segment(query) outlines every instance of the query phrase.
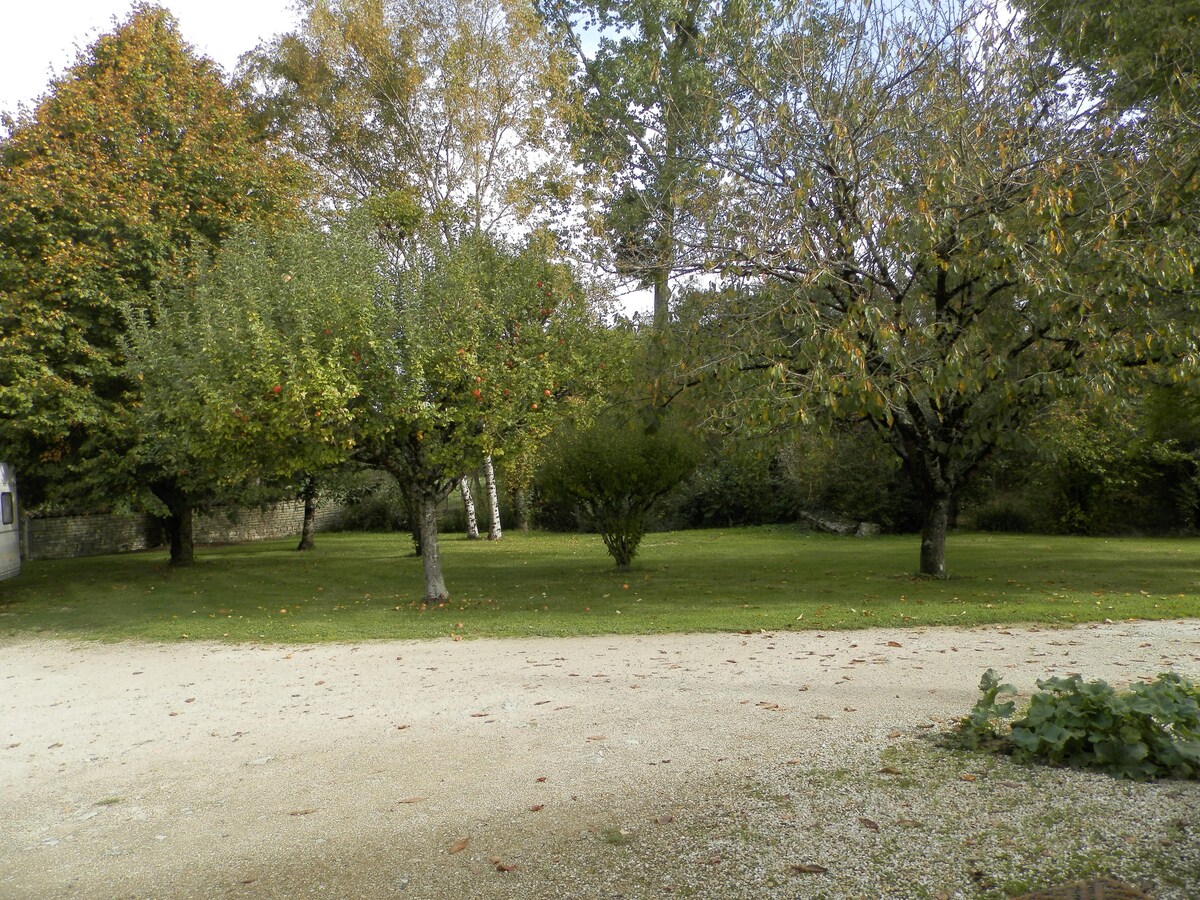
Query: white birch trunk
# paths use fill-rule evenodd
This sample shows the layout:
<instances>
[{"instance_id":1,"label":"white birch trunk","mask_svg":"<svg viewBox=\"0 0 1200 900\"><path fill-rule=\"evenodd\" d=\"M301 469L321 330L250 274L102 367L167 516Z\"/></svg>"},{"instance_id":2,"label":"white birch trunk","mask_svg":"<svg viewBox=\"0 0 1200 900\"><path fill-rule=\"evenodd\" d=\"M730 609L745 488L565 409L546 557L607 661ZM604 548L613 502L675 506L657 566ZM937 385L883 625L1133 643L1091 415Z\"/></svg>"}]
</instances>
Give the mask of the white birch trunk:
<instances>
[{"instance_id":1,"label":"white birch trunk","mask_svg":"<svg viewBox=\"0 0 1200 900\"><path fill-rule=\"evenodd\" d=\"M459 486L466 514L467 530L467 535L470 540L477 540L480 536L476 511L469 483L468 477L464 476L460 481Z\"/></svg>"},{"instance_id":2,"label":"white birch trunk","mask_svg":"<svg viewBox=\"0 0 1200 900\"><path fill-rule=\"evenodd\" d=\"M485 457L484 466L485 477L488 495L489 513L489 527L488 540L501 540L502 535L497 488L492 457L489 455Z\"/></svg>"}]
</instances>

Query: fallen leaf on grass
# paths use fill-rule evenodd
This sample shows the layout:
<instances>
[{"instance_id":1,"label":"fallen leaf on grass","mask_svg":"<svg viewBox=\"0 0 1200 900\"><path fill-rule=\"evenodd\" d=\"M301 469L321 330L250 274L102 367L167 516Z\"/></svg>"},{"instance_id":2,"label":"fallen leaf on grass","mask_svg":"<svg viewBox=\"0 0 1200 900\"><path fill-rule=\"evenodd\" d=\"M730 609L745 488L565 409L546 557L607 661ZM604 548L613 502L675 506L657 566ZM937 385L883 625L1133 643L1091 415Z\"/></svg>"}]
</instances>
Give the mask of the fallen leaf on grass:
<instances>
[{"instance_id":1,"label":"fallen leaf on grass","mask_svg":"<svg viewBox=\"0 0 1200 900\"><path fill-rule=\"evenodd\" d=\"M974 782L977 780L977 776L973 774L967 773L960 773L958 777L960 781L969 782Z\"/></svg>"},{"instance_id":2,"label":"fallen leaf on grass","mask_svg":"<svg viewBox=\"0 0 1200 900\"><path fill-rule=\"evenodd\" d=\"M861 825L871 831L877 832L881 829L877 822L865 817L860 817L858 820Z\"/></svg>"},{"instance_id":3,"label":"fallen leaf on grass","mask_svg":"<svg viewBox=\"0 0 1200 900\"><path fill-rule=\"evenodd\" d=\"M792 872L798 874L824 874L828 872L828 868L814 864L792 864L790 867Z\"/></svg>"},{"instance_id":4,"label":"fallen leaf on grass","mask_svg":"<svg viewBox=\"0 0 1200 900\"><path fill-rule=\"evenodd\" d=\"M916 827L920 827L921 823L915 820L904 818L896 820L896 824L905 827L911 828Z\"/></svg>"},{"instance_id":5,"label":"fallen leaf on grass","mask_svg":"<svg viewBox=\"0 0 1200 900\"><path fill-rule=\"evenodd\" d=\"M880 774L893 775L904 775L903 771L891 766L885 766L879 770Z\"/></svg>"},{"instance_id":6,"label":"fallen leaf on grass","mask_svg":"<svg viewBox=\"0 0 1200 900\"><path fill-rule=\"evenodd\" d=\"M894 731L889 732L887 736L890 739L895 739L901 737L901 732L897 730L892 730Z\"/></svg>"},{"instance_id":7,"label":"fallen leaf on grass","mask_svg":"<svg viewBox=\"0 0 1200 900\"><path fill-rule=\"evenodd\" d=\"M315 813L318 810L315 808L305 808L294 810L289 812L289 815L294 817L305 816Z\"/></svg>"},{"instance_id":8,"label":"fallen leaf on grass","mask_svg":"<svg viewBox=\"0 0 1200 900\"><path fill-rule=\"evenodd\" d=\"M448 854L456 854L466 850L470 842L469 838L461 838L453 843L448 849Z\"/></svg>"}]
</instances>

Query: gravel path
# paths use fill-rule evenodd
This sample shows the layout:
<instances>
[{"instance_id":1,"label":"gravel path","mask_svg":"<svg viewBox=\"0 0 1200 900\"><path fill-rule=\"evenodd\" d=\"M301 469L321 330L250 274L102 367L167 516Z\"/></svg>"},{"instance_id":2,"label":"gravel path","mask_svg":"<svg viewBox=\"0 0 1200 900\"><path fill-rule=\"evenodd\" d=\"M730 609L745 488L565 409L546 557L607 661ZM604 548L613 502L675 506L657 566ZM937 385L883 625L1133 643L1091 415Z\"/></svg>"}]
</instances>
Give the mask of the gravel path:
<instances>
[{"instance_id":1,"label":"gravel path","mask_svg":"<svg viewBox=\"0 0 1200 900\"><path fill-rule=\"evenodd\" d=\"M1130 785L1091 775L1011 766L1005 760L941 752L927 736L971 708L982 671L993 666L1024 691L1039 677L1075 672L1121 684L1169 669L1200 679L1200 620L1111 624L1070 629L996 628L416 642L291 646L0 641L0 897L741 897L998 897L1083 874L1112 874L1152 888L1160 898L1200 896L1200 784Z\"/></svg>"}]
</instances>

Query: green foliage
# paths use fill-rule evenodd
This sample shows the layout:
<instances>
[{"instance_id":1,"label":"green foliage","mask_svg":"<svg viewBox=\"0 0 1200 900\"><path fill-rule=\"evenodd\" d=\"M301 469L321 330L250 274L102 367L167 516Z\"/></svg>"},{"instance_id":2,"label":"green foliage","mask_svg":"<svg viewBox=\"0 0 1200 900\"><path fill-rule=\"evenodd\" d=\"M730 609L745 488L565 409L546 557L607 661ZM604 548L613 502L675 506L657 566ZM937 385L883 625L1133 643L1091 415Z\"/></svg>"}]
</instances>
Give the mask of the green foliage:
<instances>
[{"instance_id":1,"label":"green foliage","mask_svg":"<svg viewBox=\"0 0 1200 900\"><path fill-rule=\"evenodd\" d=\"M196 56L180 37L175 20L165 10L138 4L128 20L85 50L33 111L6 122L0 148L0 436L7 457L22 475L27 502L33 506L47 498L89 495L108 501L144 498L144 486L156 475L135 471L129 451L136 434L131 413L141 390L124 367L122 306L146 307L157 281L178 274L242 223L276 224L295 216L305 185L302 167L271 152L212 62Z\"/></svg>"},{"instance_id":2,"label":"green foliage","mask_svg":"<svg viewBox=\"0 0 1200 900\"><path fill-rule=\"evenodd\" d=\"M999 701L1000 694L1014 694L1015 690L1014 686L1002 682L994 670L988 669L982 677L979 686L983 696L978 700L968 715L960 720L956 741L965 748L973 750L986 745L995 745L1000 739L997 728L1001 721L1011 716L1016 708L1013 700Z\"/></svg>"},{"instance_id":3,"label":"green foliage","mask_svg":"<svg viewBox=\"0 0 1200 900\"><path fill-rule=\"evenodd\" d=\"M300 26L247 56L244 74L264 124L326 176L325 195L337 207L348 210L370 201L384 217L394 247L411 235L417 225L445 242L474 231L498 235L548 225L564 208L575 180L566 163L561 120L550 97L565 76L562 56L551 45L528 0L390 0L386 3L355 0L302 0Z\"/></svg>"},{"instance_id":4,"label":"green foliage","mask_svg":"<svg viewBox=\"0 0 1200 900\"><path fill-rule=\"evenodd\" d=\"M650 515L656 504L678 485L696 465L696 449L684 435L666 425L648 433L640 421L622 422L609 418L559 438L554 455L543 470L540 481L542 491L551 496L572 500L578 507L588 524L601 535L618 568L627 568L636 556Z\"/></svg>"},{"instance_id":5,"label":"green foliage","mask_svg":"<svg viewBox=\"0 0 1200 900\"><path fill-rule=\"evenodd\" d=\"M738 525L755 525L796 521L797 494L795 484L782 469L776 457L767 454L759 455L746 450L729 452L718 450L709 454L682 485L672 505L671 518L678 518L691 527L728 527Z\"/></svg>"},{"instance_id":6,"label":"green foliage","mask_svg":"<svg viewBox=\"0 0 1200 900\"><path fill-rule=\"evenodd\" d=\"M385 375L391 362L386 297L378 273L379 255L351 229L307 226L276 233L243 232L228 240L213 262L198 261L191 276L165 285L151 310L129 308L128 362L143 393L134 414L142 434L136 452L147 465L177 473L179 483L194 491L215 483L236 487L261 480L282 481L331 468L351 458L375 424L363 408L390 385Z\"/></svg>"},{"instance_id":7,"label":"green foliage","mask_svg":"<svg viewBox=\"0 0 1200 900\"><path fill-rule=\"evenodd\" d=\"M1127 103L1165 95L1181 96L1194 91L1200 70L1200 4L1195 0L1155 0L1151 5L1142 0L1017 0L1015 5L1026 12L1025 26L1040 34L1101 85Z\"/></svg>"},{"instance_id":8,"label":"green foliage","mask_svg":"<svg viewBox=\"0 0 1200 900\"><path fill-rule=\"evenodd\" d=\"M601 0L537 0L536 5L577 65L570 98L574 107L570 133L577 160L596 177L593 228L608 240L600 255L618 272L654 289L654 328L659 335L668 326L671 275L697 268L705 255L680 238L695 211L684 199L703 164L719 122L721 109L713 88L715 75L707 38L720 14L716 6L692 0L639 0L615 4Z\"/></svg>"},{"instance_id":9,"label":"green foliage","mask_svg":"<svg viewBox=\"0 0 1200 900\"><path fill-rule=\"evenodd\" d=\"M975 511L972 516L972 524L974 528L983 531L1005 533L1028 533L1034 529L1034 519L1024 505L1004 498L994 499Z\"/></svg>"},{"instance_id":10,"label":"green foliage","mask_svg":"<svg viewBox=\"0 0 1200 900\"><path fill-rule=\"evenodd\" d=\"M997 703L997 694L1014 690L1000 683L994 671L988 669L980 683L984 696L961 722L958 740L971 750L985 744L1004 746L1020 761L1038 761L1081 768L1095 768L1123 778L1142 779L1169 777L1200 778L1200 687L1175 673L1161 673L1153 682L1133 684L1127 691L1117 691L1103 681L1085 681L1078 675L1037 680L1038 689L1023 716L1013 722L1007 735L1000 734L995 725L1015 711L1013 702Z\"/></svg>"}]
</instances>

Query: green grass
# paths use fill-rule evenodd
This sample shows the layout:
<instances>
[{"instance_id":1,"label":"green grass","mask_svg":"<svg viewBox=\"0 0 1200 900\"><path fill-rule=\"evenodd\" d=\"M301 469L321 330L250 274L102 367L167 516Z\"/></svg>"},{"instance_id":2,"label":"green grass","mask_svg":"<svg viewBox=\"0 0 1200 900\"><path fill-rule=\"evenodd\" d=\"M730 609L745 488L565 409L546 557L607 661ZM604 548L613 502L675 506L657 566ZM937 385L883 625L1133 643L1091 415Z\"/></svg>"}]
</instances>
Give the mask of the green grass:
<instances>
[{"instance_id":1,"label":"green grass","mask_svg":"<svg viewBox=\"0 0 1200 900\"><path fill-rule=\"evenodd\" d=\"M632 570L617 573L597 536L510 533L500 544L445 537L442 543L443 568L454 599L443 607L423 608L421 566L406 535L324 534L312 553L296 553L293 540L199 550L195 567L169 571L162 551L27 564L18 578L0 583L0 635L76 638L309 642L364 639L588 634L843 628L1029 622L1063 624L1110 619L1200 617L1200 541L1184 539L1109 539L958 534L949 539L947 580L914 578L918 545L916 537L839 538L777 527L650 534Z\"/></svg>"}]
</instances>

